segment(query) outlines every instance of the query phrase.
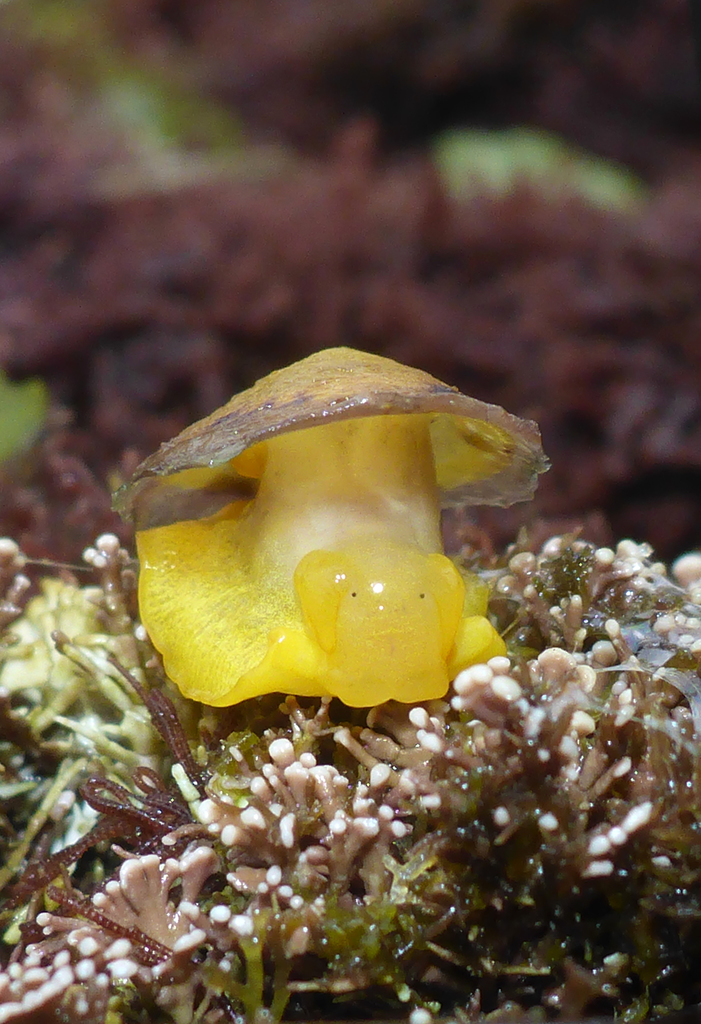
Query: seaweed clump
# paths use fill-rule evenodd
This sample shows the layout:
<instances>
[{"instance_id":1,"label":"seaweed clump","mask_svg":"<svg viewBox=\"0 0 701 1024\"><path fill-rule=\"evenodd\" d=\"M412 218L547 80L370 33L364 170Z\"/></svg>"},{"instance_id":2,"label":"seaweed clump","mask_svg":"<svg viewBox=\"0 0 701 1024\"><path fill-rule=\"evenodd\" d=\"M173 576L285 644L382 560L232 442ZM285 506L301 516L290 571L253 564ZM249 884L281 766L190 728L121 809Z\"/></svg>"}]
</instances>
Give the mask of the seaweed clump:
<instances>
[{"instance_id":1,"label":"seaweed clump","mask_svg":"<svg viewBox=\"0 0 701 1024\"><path fill-rule=\"evenodd\" d=\"M394 1017L424 1024L437 1014L478 1021L491 1013L566 1017L609 1012L634 1022L694 1003L700 995L694 964L701 950L701 894L699 732L701 725L701 556L687 555L669 573L646 546L623 540L614 551L571 537L553 537L537 552L522 540L499 562L475 567L493 584L491 612L508 640L509 654L459 674L445 699L411 707L390 703L365 711L347 709L337 701L260 698L223 711L186 702L164 677L136 615L128 556L109 535L86 553L97 583L80 588L72 578L48 578L27 604L22 555L10 541L0 545L5 635L0 655L0 745L4 804L1 908L6 966L0 974L0 1022L77 1018L123 1024L152 1019L166 1022Z\"/></svg>"}]
</instances>

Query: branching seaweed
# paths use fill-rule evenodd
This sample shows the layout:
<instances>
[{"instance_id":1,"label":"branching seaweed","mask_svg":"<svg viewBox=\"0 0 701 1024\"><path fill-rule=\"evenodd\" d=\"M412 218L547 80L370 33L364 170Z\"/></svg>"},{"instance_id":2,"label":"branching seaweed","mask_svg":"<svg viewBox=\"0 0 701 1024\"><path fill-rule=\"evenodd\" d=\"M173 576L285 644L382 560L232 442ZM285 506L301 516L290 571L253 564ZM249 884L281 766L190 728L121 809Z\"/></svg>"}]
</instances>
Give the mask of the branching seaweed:
<instances>
[{"instance_id":1,"label":"branching seaweed","mask_svg":"<svg viewBox=\"0 0 701 1024\"><path fill-rule=\"evenodd\" d=\"M96 589L50 579L15 620L0 668L10 679L3 714L17 726L4 731L13 779L33 781L9 800L4 837L7 886L1 902L9 964L0 977L0 1020L81 1018L130 1024L149 1016L173 1023L386 1016L426 1024L438 1013L476 1021L495 1011L570 1017L609 1012L636 1022L699 1000L694 964L701 947L701 856L694 838L701 823L698 668L701 655L701 557L686 556L671 578L646 547L622 541L615 552L563 536L534 553L523 542L492 575L492 614L509 641L509 655L461 672L444 700L351 711L336 701L264 698L228 711L193 707L167 682L134 614L126 558L108 537L88 555L101 578Z\"/></svg>"}]
</instances>

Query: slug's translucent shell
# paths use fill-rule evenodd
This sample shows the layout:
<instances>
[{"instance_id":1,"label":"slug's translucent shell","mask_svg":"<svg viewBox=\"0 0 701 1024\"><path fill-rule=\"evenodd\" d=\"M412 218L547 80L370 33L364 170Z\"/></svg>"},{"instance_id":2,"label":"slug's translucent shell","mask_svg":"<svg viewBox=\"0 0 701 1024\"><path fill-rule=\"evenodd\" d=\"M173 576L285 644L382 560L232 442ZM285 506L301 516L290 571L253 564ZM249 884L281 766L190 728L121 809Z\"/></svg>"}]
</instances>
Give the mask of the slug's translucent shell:
<instances>
[{"instance_id":1,"label":"slug's translucent shell","mask_svg":"<svg viewBox=\"0 0 701 1024\"><path fill-rule=\"evenodd\" d=\"M143 620L172 678L186 695L218 707L268 692L337 696L352 706L368 706L391 698L411 702L444 695L451 677L464 666L503 652L504 645L486 618L486 589L474 578L463 578L443 552L440 530L440 507L470 503L508 504L531 497L538 474L547 468L536 426L464 395L422 372L381 357L340 347L323 351L266 377L207 418L191 426L142 463L116 501L121 512L135 520L141 568L139 597Z\"/></svg>"}]
</instances>

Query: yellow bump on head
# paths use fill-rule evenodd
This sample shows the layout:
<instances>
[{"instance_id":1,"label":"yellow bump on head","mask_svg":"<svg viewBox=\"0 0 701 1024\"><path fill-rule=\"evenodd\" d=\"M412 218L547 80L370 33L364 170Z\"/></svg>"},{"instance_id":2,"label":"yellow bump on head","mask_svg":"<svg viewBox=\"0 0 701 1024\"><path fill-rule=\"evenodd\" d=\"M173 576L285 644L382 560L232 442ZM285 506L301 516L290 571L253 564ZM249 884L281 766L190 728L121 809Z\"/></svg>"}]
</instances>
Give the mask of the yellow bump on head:
<instances>
[{"instance_id":1,"label":"yellow bump on head","mask_svg":"<svg viewBox=\"0 0 701 1024\"><path fill-rule=\"evenodd\" d=\"M327 690L351 706L369 706L392 699L408 703L443 696L449 683L446 661L458 630L464 598L463 581L452 563L443 555L369 541L365 544L357 543L342 551L314 551L302 558L294 577L307 630L328 656Z\"/></svg>"}]
</instances>

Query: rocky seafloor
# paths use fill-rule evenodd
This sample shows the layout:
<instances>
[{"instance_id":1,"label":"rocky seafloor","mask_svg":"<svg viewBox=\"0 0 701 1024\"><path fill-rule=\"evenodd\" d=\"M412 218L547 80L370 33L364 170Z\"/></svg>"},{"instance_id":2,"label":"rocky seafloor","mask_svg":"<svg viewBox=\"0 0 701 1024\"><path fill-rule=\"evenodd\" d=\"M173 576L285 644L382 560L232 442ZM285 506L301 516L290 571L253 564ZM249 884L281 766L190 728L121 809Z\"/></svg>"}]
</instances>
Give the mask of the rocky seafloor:
<instances>
[{"instance_id":1,"label":"rocky seafloor","mask_svg":"<svg viewBox=\"0 0 701 1024\"><path fill-rule=\"evenodd\" d=\"M462 551L463 562L492 584L491 616L507 640L509 654L460 673L443 701L350 710L338 702L271 695L222 710L187 702L168 681L136 615L134 564L114 535L103 535L85 553L85 573L59 568L31 590L24 557L13 540L0 541L0 865L0 919L3 931L0 1022L88 1021L112 1024L364 1019L540 1020L614 1016L627 1022L651 1019L699 1002L701 938L701 778L698 737L701 730L701 556L690 554L666 568L647 546L622 540L614 550L567 535L534 545L525 534L500 557Z\"/></svg>"}]
</instances>

